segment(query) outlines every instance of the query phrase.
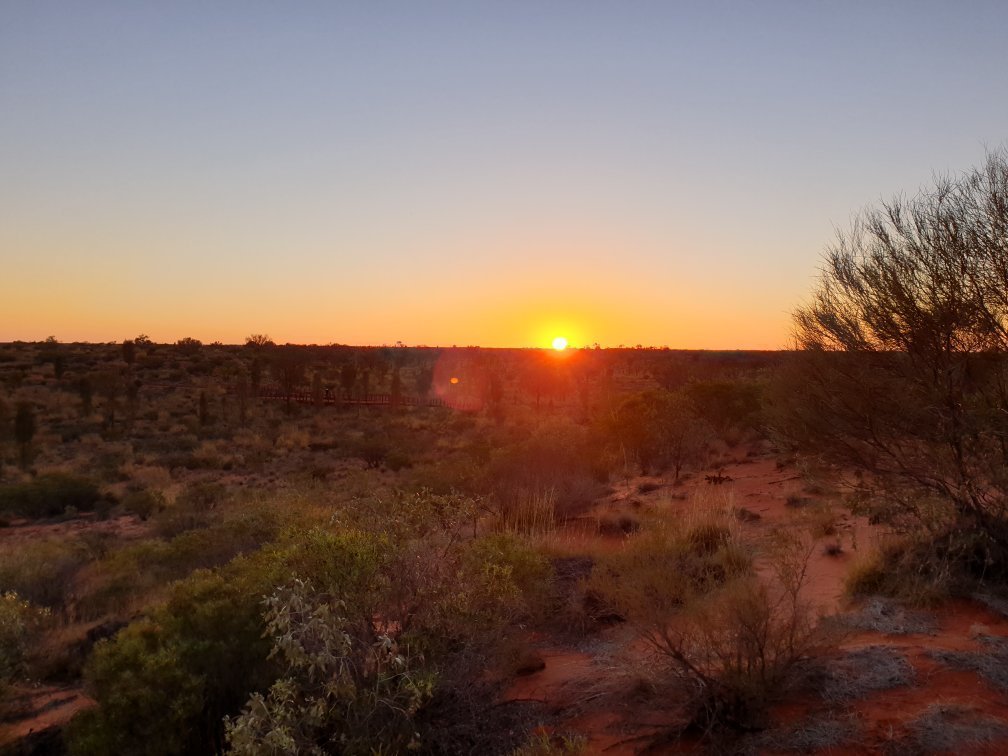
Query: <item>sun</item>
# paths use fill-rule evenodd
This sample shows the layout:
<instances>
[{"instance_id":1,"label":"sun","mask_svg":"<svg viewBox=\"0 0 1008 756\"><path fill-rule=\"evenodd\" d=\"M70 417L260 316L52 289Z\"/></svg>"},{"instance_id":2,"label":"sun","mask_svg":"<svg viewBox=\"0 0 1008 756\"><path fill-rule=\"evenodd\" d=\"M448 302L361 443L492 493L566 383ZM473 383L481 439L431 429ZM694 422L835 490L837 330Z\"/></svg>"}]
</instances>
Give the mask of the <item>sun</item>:
<instances>
[{"instance_id":1,"label":"sun","mask_svg":"<svg viewBox=\"0 0 1008 756\"><path fill-rule=\"evenodd\" d=\"M562 351L566 349L568 345L568 342L566 338L562 336L556 336L552 341L552 346L554 350L558 351Z\"/></svg>"}]
</instances>

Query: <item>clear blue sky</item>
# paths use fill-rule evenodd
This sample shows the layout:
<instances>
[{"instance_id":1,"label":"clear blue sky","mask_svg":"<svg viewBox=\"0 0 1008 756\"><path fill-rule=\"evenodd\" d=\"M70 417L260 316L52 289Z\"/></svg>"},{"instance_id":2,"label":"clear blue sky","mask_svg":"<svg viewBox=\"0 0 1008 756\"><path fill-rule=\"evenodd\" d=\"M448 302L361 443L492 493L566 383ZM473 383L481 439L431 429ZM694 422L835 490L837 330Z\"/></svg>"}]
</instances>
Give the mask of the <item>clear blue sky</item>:
<instances>
[{"instance_id":1,"label":"clear blue sky","mask_svg":"<svg viewBox=\"0 0 1008 756\"><path fill-rule=\"evenodd\" d=\"M727 348L786 346L790 311L810 289L823 248L858 207L928 183L934 172L965 170L1008 138L1008 3L742 2L53 2L4 0L0 13L0 339L120 340L144 331L156 339L240 340L250 332L268 332L280 341L514 345L539 345L561 331L577 344L591 342Z\"/></svg>"}]
</instances>

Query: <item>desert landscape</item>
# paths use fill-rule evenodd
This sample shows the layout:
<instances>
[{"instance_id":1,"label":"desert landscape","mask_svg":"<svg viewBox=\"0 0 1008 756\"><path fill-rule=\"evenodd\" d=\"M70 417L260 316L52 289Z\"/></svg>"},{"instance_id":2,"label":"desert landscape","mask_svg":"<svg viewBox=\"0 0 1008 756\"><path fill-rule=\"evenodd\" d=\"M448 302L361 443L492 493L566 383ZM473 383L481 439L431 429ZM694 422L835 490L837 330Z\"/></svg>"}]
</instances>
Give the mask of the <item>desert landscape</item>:
<instances>
[{"instance_id":1,"label":"desert landscape","mask_svg":"<svg viewBox=\"0 0 1008 756\"><path fill-rule=\"evenodd\" d=\"M854 469L799 452L782 435L789 377L803 358L795 352L688 352L663 349L504 350L277 346L261 335L243 345L154 344L142 336L119 344L14 343L0 350L5 426L0 563L4 592L5 723L0 733L10 753L139 753L290 752L311 742L339 752L536 753L995 753L1008 745L1008 600L1003 586L884 513Z\"/></svg>"},{"instance_id":2,"label":"desert landscape","mask_svg":"<svg viewBox=\"0 0 1008 756\"><path fill-rule=\"evenodd\" d=\"M997 756L1008 753L1008 136L1008 4L909 2L501 0L214 0L8 0L0 11L0 756L617 756L673 754L724 756Z\"/></svg>"}]
</instances>

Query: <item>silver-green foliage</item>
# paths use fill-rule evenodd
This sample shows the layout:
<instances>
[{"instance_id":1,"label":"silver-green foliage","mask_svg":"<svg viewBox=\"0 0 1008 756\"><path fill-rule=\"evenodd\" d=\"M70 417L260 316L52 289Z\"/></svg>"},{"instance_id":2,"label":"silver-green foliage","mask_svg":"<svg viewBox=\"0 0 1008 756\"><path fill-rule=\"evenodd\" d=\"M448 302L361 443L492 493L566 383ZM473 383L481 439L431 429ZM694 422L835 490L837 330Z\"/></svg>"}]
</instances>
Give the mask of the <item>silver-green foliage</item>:
<instances>
[{"instance_id":1,"label":"silver-green foliage","mask_svg":"<svg viewBox=\"0 0 1008 756\"><path fill-rule=\"evenodd\" d=\"M376 639L353 637L343 601L315 592L310 582L295 580L291 585L278 589L267 600L267 631L274 640L272 656L282 658L285 674L271 686L267 695L253 694L240 716L226 720L227 738L232 752L240 755L285 754L366 753L387 750L398 752L418 740L412 726L412 716L433 695L434 675L423 670L423 658L399 646L388 633L379 634Z\"/></svg>"},{"instance_id":2,"label":"silver-green foliage","mask_svg":"<svg viewBox=\"0 0 1008 756\"><path fill-rule=\"evenodd\" d=\"M25 661L31 636L49 616L48 610L36 608L11 590L0 595L0 694L8 684L22 675L25 668Z\"/></svg>"}]
</instances>

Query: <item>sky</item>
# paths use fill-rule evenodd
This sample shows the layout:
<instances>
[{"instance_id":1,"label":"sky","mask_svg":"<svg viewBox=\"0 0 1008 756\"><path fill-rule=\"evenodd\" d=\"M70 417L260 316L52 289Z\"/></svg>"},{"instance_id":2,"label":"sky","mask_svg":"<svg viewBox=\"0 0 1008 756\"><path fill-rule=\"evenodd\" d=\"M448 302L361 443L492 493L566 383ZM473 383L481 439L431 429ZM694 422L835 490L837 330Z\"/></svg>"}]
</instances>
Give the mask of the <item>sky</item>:
<instances>
[{"instance_id":1,"label":"sky","mask_svg":"<svg viewBox=\"0 0 1008 756\"><path fill-rule=\"evenodd\" d=\"M289 2L61 2L0 0L0 340L119 341L143 333L161 342L187 337L241 344L250 333L268 333L278 343L545 346L558 334L576 346L596 343L718 349L775 349L789 346L791 313L814 286L823 250L861 207L928 185L935 174L967 170L1008 139L1008 2L673 2L572 0Z\"/></svg>"}]
</instances>

